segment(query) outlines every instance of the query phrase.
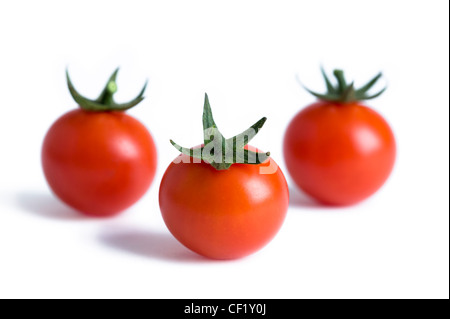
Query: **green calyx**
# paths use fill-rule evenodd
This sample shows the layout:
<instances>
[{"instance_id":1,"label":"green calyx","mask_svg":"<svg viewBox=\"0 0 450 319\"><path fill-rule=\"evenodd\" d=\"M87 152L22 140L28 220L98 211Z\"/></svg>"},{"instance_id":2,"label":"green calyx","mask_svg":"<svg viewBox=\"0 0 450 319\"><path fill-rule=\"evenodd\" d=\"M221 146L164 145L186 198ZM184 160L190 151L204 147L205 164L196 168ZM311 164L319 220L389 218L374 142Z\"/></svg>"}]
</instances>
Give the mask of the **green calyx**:
<instances>
[{"instance_id":1,"label":"green calyx","mask_svg":"<svg viewBox=\"0 0 450 319\"><path fill-rule=\"evenodd\" d=\"M270 152L265 153L249 151L244 148L256 135L263 126L267 119L264 117L242 133L226 140L218 129L213 117L207 93L205 97L203 116L204 144L201 148L185 148L180 146L171 140L171 144L179 151L184 154L196 159L202 160L208 163L218 170L224 170L229 169L232 165L237 163L246 164L260 164L265 162L270 156Z\"/></svg>"},{"instance_id":2,"label":"green calyx","mask_svg":"<svg viewBox=\"0 0 450 319\"><path fill-rule=\"evenodd\" d=\"M337 81L337 85L333 85L322 67L321 71L324 78L327 89L327 92L324 94L320 94L312 91L304 86L307 91L321 100L344 103L349 103L358 101L367 100L373 99L381 95L388 88L386 87L377 93L371 95L368 92L377 82L382 76L382 72L378 74L365 85L358 89L355 89L354 82L348 83L347 82L344 76L344 72L341 70L334 70L333 74Z\"/></svg>"},{"instance_id":3,"label":"green calyx","mask_svg":"<svg viewBox=\"0 0 450 319\"><path fill-rule=\"evenodd\" d=\"M84 110L101 112L102 111L124 111L129 109L137 105L144 99L143 95L147 85L147 81L143 88L137 97L131 101L127 103L116 103L113 98L113 95L117 92L117 88L116 79L119 68L117 68L113 73L108 80L106 85L99 97L95 100L88 99L77 92L73 85L69 75L68 70L66 70L66 73L68 88L73 98L79 105Z\"/></svg>"}]
</instances>

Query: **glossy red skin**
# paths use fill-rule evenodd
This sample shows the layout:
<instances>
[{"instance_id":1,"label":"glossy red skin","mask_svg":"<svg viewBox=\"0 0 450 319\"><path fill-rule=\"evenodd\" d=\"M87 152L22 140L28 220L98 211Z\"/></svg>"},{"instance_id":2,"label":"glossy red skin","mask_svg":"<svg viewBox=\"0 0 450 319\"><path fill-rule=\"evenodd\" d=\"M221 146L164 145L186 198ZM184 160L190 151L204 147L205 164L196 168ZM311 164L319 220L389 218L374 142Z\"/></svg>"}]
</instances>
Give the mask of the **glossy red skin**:
<instances>
[{"instance_id":1,"label":"glossy red skin","mask_svg":"<svg viewBox=\"0 0 450 319\"><path fill-rule=\"evenodd\" d=\"M309 106L298 113L290 123L285 134L284 143L284 155L288 171L298 187L311 196L324 203L334 205L350 205L362 201L374 193L382 186L389 176L393 168L396 155L396 145L393 133L387 122L377 113L366 106L356 103L343 104L320 101Z\"/></svg>"},{"instance_id":2,"label":"glossy red skin","mask_svg":"<svg viewBox=\"0 0 450 319\"><path fill-rule=\"evenodd\" d=\"M161 182L159 198L163 218L170 232L186 247L199 254L212 259L237 259L256 252L268 243L278 232L285 218L288 207L289 197L288 187L284 176L279 167L275 174L260 175L260 167L268 164L255 165L241 164L234 164L227 170L218 171L207 163L173 163L167 169ZM189 157L181 154L177 160L189 161Z\"/></svg>"},{"instance_id":3,"label":"glossy red skin","mask_svg":"<svg viewBox=\"0 0 450 319\"><path fill-rule=\"evenodd\" d=\"M148 130L138 121L132 117L122 112L91 112L77 109L67 113L61 117L51 126L44 140L42 151L42 163L45 176L49 185L55 194L66 204L87 215L102 217L115 215L129 207L141 198L150 186L155 174L157 159L156 147Z\"/></svg>"}]
</instances>

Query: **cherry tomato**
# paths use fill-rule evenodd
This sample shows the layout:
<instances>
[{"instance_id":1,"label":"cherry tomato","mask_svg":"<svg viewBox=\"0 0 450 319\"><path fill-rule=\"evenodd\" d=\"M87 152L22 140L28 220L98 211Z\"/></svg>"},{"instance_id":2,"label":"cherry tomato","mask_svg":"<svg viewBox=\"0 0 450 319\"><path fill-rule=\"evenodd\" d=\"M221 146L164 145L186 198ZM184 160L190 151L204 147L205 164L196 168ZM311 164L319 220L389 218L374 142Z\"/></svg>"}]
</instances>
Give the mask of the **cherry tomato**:
<instances>
[{"instance_id":1,"label":"cherry tomato","mask_svg":"<svg viewBox=\"0 0 450 319\"><path fill-rule=\"evenodd\" d=\"M215 259L234 259L243 257L255 252L267 244L276 234L282 225L288 208L289 196L288 187L284 176L279 167L270 174L261 174L261 168L271 166L276 168L276 164L271 158L262 163L253 165L242 163L234 164L227 168L217 169L204 160L195 163L189 155L189 150L185 150L166 170L161 183L159 196L160 206L163 218L170 232L185 246L198 254ZM245 149L255 152L260 152L255 148L246 146ZM205 105L209 104L206 97Z\"/></svg>"},{"instance_id":2,"label":"cherry tomato","mask_svg":"<svg viewBox=\"0 0 450 319\"><path fill-rule=\"evenodd\" d=\"M323 203L335 205L348 205L356 203L368 197L374 193L382 186L389 176L393 168L396 155L396 145L393 133L387 122L377 113L373 110L356 101L327 101L324 97L318 96L322 100L305 108L296 115L288 126L284 140L284 155L288 171L294 182L306 193Z\"/></svg>"},{"instance_id":3,"label":"cherry tomato","mask_svg":"<svg viewBox=\"0 0 450 319\"><path fill-rule=\"evenodd\" d=\"M70 111L61 117L51 126L44 140L42 151L42 163L45 176L55 195L68 205L85 214L95 216L109 216L114 215L129 207L142 197L149 187L153 179L156 168L156 148L150 133L139 121L120 110L103 111L89 110L81 108ZM120 109L120 105L115 108Z\"/></svg>"},{"instance_id":4,"label":"cherry tomato","mask_svg":"<svg viewBox=\"0 0 450 319\"><path fill-rule=\"evenodd\" d=\"M224 171L218 171L205 162L199 163L183 163L189 160L187 155L182 154L178 164L172 163L165 173L160 186L160 205L163 218L171 233L183 244L190 249L206 257L217 259L234 259L246 256L262 248L274 237L282 225L287 211L289 198L287 184L280 168L275 174L261 175L259 165L236 164Z\"/></svg>"}]
</instances>

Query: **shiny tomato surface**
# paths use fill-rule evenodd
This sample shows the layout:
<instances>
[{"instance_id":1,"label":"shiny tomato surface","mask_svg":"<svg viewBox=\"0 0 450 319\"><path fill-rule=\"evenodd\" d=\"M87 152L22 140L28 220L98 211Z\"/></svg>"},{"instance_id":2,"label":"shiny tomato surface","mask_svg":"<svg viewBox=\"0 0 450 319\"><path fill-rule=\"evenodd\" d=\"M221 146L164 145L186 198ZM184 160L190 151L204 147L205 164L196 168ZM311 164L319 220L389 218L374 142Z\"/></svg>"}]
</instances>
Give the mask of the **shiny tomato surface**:
<instances>
[{"instance_id":1,"label":"shiny tomato surface","mask_svg":"<svg viewBox=\"0 0 450 319\"><path fill-rule=\"evenodd\" d=\"M279 168L272 174L261 174L260 170L261 166L269 166L268 162L259 165L239 164L234 164L227 170L217 170L205 162L193 163L190 157L182 154L168 167L161 182L159 198L163 218L170 232L185 246L198 254L215 259L234 259L243 257L253 253L265 246L278 232L285 218L288 207L289 197L288 187L284 176ZM271 158L271 165L276 165Z\"/></svg>"},{"instance_id":2,"label":"shiny tomato surface","mask_svg":"<svg viewBox=\"0 0 450 319\"><path fill-rule=\"evenodd\" d=\"M365 199L377 191L385 183L393 168L396 155L396 145L393 133L386 121L377 113L371 109L359 103L349 103L345 104L321 101L309 106L298 113L290 123L285 134L284 143L284 155L287 167L290 175L299 188L319 201L327 204L338 205L350 205Z\"/></svg>"},{"instance_id":3,"label":"shiny tomato surface","mask_svg":"<svg viewBox=\"0 0 450 319\"><path fill-rule=\"evenodd\" d=\"M94 112L77 109L67 113L61 117L51 126L44 140L42 151L42 163L46 179L54 193L65 203L83 213L94 216L109 216L117 214L129 207L142 197L149 187L155 174L157 157L155 145L149 132L140 122L123 112Z\"/></svg>"}]
</instances>

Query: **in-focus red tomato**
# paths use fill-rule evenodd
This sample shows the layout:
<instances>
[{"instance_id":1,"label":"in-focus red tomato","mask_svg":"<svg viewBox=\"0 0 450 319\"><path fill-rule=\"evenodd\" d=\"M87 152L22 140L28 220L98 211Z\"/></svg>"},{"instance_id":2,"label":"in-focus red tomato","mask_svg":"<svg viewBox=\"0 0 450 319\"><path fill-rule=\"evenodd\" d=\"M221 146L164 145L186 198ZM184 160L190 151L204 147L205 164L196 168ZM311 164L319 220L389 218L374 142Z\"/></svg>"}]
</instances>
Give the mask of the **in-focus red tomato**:
<instances>
[{"instance_id":1,"label":"in-focus red tomato","mask_svg":"<svg viewBox=\"0 0 450 319\"><path fill-rule=\"evenodd\" d=\"M288 208L289 196L287 184L283 174L279 168L268 174L261 174L261 168L276 167L275 161L262 156L264 163L252 165L245 163L239 163L231 165L226 168L216 168L220 165L213 165L203 160L199 163L194 163L189 154L190 149L177 148L184 153L168 166L161 183L159 198L163 218L170 232L185 246L198 254L215 259L234 259L243 257L255 252L267 244L276 234L282 225ZM256 149L246 145L245 149L255 152L260 152ZM209 103L206 97L205 105L207 114L209 107Z\"/></svg>"},{"instance_id":2,"label":"in-focus red tomato","mask_svg":"<svg viewBox=\"0 0 450 319\"><path fill-rule=\"evenodd\" d=\"M319 95L320 101L305 108L296 115L289 125L285 134L284 145L284 156L289 173L296 184L306 193L323 203L335 205L350 205L365 199L374 193L382 186L389 176L393 168L396 155L396 145L393 133L387 122L378 113L356 101L371 98L379 95L371 96L363 96L381 75L379 75L364 88L364 92L356 90L351 94L355 94L354 99L333 101L328 97ZM339 87L334 89L334 96L342 97L343 92ZM338 78L338 82L343 83L339 78L344 79L340 71L334 71ZM329 81L326 77L327 85L330 88ZM347 85L347 92L351 90ZM346 89L344 83L342 89Z\"/></svg>"},{"instance_id":3,"label":"in-focus red tomato","mask_svg":"<svg viewBox=\"0 0 450 319\"><path fill-rule=\"evenodd\" d=\"M119 105L115 104L109 105L113 109L108 111L98 110L87 110L88 102L82 101L76 96L81 108L69 112L61 117L51 126L44 140L42 151L42 163L45 176L53 192L65 203L83 213L94 216L109 216L114 215L129 207L142 197L149 187L155 174L157 153L152 137L146 128L136 119L124 113L123 106L129 107L142 99L142 93L139 98L130 104ZM111 87L111 78L107 85ZM98 102L101 106L105 104Z\"/></svg>"},{"instance_id":4,"label":"in-focus red tomato","mask_svg":"<svg viewBox=\"0 0 450 319\"><path fill-rule=\"evenodd\" d=\"M218 171L207 163L184 163L189 160L185 154L181 154L181 163L171 163L164 175L160 188L160 205L163 218L171 233L183 244L188 248L206 257L217 259L234 259L246 256L262 248L275 236L284 221L288 206L289 197L287 183L280 169L274 174L260 175L260 167L267 164L254 165L242 164L235 164L227 170Z\"/></svg>"}]
</instances>

